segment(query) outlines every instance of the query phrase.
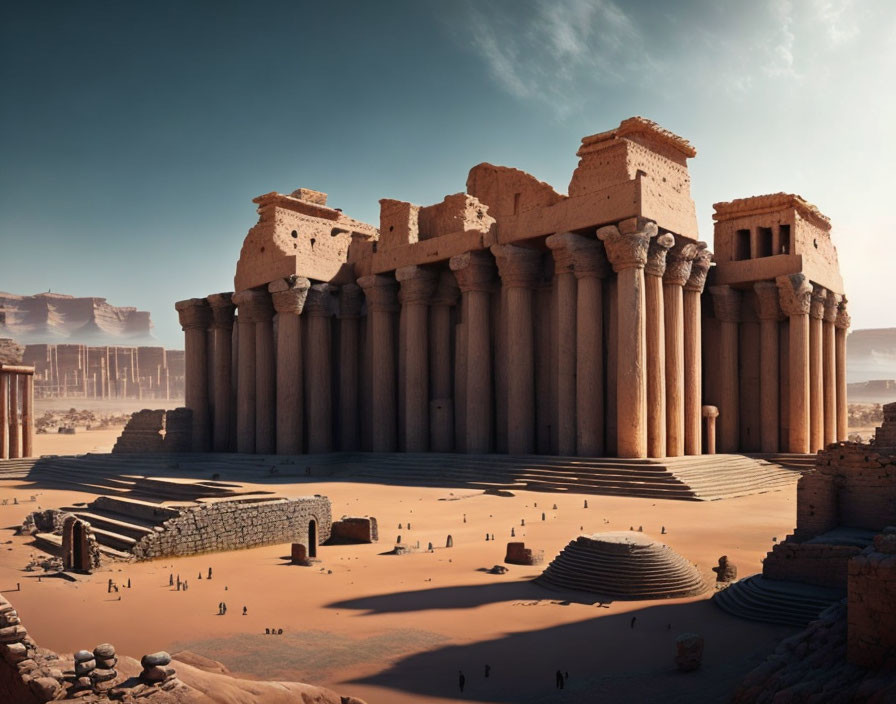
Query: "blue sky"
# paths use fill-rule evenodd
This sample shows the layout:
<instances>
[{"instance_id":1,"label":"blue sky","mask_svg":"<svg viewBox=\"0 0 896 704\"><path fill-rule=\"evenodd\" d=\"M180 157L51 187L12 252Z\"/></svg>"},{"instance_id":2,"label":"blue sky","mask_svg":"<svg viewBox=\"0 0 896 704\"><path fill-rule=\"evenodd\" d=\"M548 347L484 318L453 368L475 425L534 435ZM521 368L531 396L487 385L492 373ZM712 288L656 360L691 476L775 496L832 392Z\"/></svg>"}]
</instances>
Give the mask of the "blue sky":
<instances>
[{"instance_id":1,"label":"blue sky","mask_svg":"<svg viewBox=\"0 0 896 704\"><path fill-rule=\"evenodd\" d=\"M523 168L565 193L580 137L610 128L629 115L643 114L692 141L699 153L690 166L702 237L711 241L711 205L716 201L781 190L800 193L831 217L855 327L896 326L889 288L896 153L896 4L888 0L814 0L734 2L655 2L644 0L534 0L379 2L87 2L3 3L0 17L0 289L21 294L45 291L106 296L111 303L151 310L159 340L170 347L183 345L173 306L175 300L229 289L245 231L255 222L254 195L304 186L329 192L331 204L360 219L377 223L379 197L394 197L427 205L463 189L468 168L483 160Z\"/></svg>"}]
</instances>

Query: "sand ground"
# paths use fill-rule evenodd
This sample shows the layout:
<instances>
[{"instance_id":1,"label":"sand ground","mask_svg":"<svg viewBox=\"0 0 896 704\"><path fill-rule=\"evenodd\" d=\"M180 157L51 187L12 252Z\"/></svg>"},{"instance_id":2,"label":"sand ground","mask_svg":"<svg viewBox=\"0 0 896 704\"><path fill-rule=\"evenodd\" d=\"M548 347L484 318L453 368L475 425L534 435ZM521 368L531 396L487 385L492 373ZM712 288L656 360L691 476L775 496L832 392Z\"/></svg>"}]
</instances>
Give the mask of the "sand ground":
<instances>
[{"instance_id":1,"label":"sand ground","mask_svg":"<svg viewBox=\"0 0 896 704\"><path fill-rule=\"evenodd\" d=\"M718 702L792 630L728 617L704 597L650 602L616 602L599 607L587 594L550 591L531 582L542 568L513 566L505 576L481 571L502 562L512 526L517 538L551 558L578 534L639 527L656 538L666 526L664 541L696 564L710 583L718 556L727 554L743 576L757 572L774 536L782 540L795 523L795 491L777 492L710 503L526 492L503 498L471 490L409 487L282 477L265 485L289 497L321 493L332 499L334 516L368 514L380 519L379 544L320 547L318 565L303 567L288 565L289 545L106 567L73 583L21 571L35 550L12 530L30 510L91 500L92 495L0 480L0 537L0 588L18 609L27 628L42 646L67 652L109 641L127 655L186 648L221 661L240 676L305 681L378 703L459 702ZM694 674L678 674L673 664L675 636L692 630L706 636L704 667ZM111 447L116 431L93 431L66 437L69 454ZM402 544L421 545L424 551L402 556L385 555L401 534ZM171 573L189 580L189 591L179 593L167 585ZM59 453L55 436L39 436L38 451ZM565 691L554 690L555 670L570 672ZM133 587L110 595L106 585L110 578ZM458 669L468 682L462 695L458 689ZM264 635L264 628L284 628L281 636ZM228 604L227 616L216 615L221 600ZM444 548L447 535L453 535L454 548ZM486 663L493 669L488 680L482 674ZM424 552L430 541L437 550Z\"/></svg>"}]
</instances>

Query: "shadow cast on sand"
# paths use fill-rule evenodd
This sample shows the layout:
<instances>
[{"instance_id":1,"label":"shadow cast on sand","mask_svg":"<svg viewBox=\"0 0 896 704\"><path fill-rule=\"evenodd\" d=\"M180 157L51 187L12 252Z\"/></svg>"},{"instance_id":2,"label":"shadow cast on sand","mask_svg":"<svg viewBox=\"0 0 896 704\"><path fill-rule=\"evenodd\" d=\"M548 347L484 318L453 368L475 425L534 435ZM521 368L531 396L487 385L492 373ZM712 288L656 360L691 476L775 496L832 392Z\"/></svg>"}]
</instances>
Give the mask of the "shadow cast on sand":
<instances>
[{"instance_id":1,"label":"shadow cast on sand","mask_svg":"<svg viewBox=\"0 0 896 704\"><path fill-rule=\"evenodd\" d=\"M379 673L351 681L356 684L402 689L421 698L456 697L472 701L530 704L546 702L662 702L666 704L706 704L726 701L744 675L763 661L779 639L793 632L789 629L743 621L727 615L706 600L687 603L662 604L536 630L521 631L470 644L444 646L402 658ZM674 662L676 636L684 632L699 632L707 638L703 665L698 671L685 674L677 672ZM564 690L555 689L555 671L570 672ZM458 670L465 672L466 686L462 695L458 688ZM490 677L484 678L484 665L491 665ZM521 611L519 623L526 619L526 610Z\"/></svg>"}]
</instances>

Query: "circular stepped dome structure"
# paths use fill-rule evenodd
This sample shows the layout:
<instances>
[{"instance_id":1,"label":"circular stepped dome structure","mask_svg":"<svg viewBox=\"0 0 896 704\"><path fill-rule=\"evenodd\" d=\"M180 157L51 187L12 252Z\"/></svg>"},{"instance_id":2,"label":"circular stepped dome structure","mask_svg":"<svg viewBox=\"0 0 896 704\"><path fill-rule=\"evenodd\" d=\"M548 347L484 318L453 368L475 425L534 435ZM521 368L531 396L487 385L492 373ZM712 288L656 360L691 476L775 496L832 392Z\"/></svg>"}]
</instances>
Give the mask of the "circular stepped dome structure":
<instances>
[{"instance_id":1,"label":"circular stepped dome structure","mask_svg":"<svg viewBox=\"0 0 896 704\"><path fill-rule=\"evenodd\" d=\"M621 600L654 599L695 596L707 591L707 585L694 565L668 547L639 532L622 531L581 536L570 542L545 570L538 580L542 585L588 592Z\"/></svg>"}]
</instances>

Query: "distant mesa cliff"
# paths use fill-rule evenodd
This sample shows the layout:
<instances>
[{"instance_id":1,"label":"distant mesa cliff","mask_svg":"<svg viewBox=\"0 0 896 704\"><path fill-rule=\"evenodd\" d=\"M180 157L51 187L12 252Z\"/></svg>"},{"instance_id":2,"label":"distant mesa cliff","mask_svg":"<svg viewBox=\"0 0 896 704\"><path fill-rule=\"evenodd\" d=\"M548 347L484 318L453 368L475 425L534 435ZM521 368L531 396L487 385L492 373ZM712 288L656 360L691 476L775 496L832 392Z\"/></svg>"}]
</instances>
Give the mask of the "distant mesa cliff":
<instances>
[{"instance_id":1,"label":"distant mesa cliff","mask_svg":"<svg viewBox=\"0 0 896 704\"><path fill-rule=\"evenodd\" d=\"M896 328L856 329L849 334L847 345L847 378L850 383L866 382L876 380L889 380L896 379Z\"/></svg>"},{"instance_id":2,"label":"distant mesa cliff","mask_svg":"<svg viewBox=\"0 0 896 704\"><path fill-rule=\"evenodd\" d=\"M31 296L25 296L0 292L0 337L10 337L23 344L42 343L70 343L94 345L152 345L158 343L151 333L152 325L149 311L139 311L133 307L121 307L108 304L105 298L95 297L77 297L54 293L43 293Z\"/></svg>"}]
</instances>

